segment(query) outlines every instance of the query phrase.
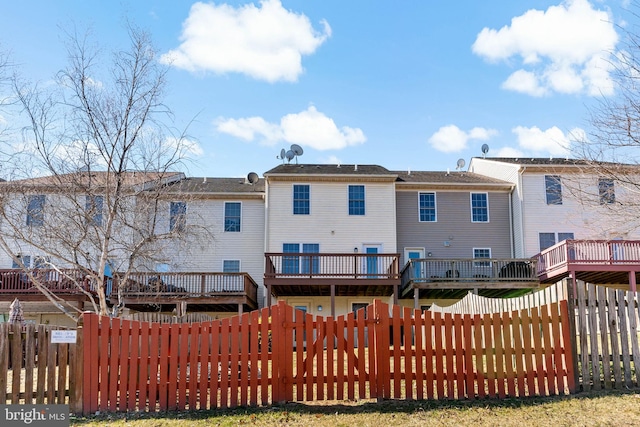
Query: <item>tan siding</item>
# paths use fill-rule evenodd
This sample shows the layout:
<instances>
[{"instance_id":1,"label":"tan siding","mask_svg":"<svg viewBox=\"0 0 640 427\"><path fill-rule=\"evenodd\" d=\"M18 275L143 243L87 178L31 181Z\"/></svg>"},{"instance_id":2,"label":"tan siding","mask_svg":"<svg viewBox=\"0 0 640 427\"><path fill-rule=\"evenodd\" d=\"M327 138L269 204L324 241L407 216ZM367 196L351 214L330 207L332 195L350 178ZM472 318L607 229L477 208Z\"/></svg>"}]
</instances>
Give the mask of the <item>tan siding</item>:
<instances>
[{"instance_id":1,"label":"tan siding","mask_svg":"<svg viewBox=\"0 0 640 427\"><path fill-rule=\"evenodd\" d=\"M398 223L397 227L399 252L403 252L405 247L425 247L425 253L431 252L433 258L471 258L473 254L473 248L491 248L492 257L505 258L511 257L511 250L509 220L509 194L502 192L488 192L490 222L486 223L472 223L470 209L470 193L461 191L436 191L437 222L419 222L418 211L418 191L401 191L396 194L397 202L397 215ZM402 253L402 264L406 262ZM449 247L445 246L445 242L449 242Z\"/></svg>"}]
</instances>

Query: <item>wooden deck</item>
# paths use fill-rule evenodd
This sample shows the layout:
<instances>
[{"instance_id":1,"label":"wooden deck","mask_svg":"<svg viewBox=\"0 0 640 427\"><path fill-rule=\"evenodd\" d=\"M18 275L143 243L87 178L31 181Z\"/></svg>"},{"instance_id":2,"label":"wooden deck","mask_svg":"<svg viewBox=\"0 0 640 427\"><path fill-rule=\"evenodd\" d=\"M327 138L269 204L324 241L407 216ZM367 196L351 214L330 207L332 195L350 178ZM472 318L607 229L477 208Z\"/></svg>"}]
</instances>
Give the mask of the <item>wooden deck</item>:
<instances>
[{"instance_id":1,"label":"wooden deck","mask_svg":"<svg viewBox=\"0 0 640 427\"><path fill-rule=\"evenodd\" d=\"M400 285L399 254L362 254L352 253L348 254L334 253L265 253L265 272L264 281L268 291L276 296L302 295L309 296L323 296L327 295L344 296L389 296L393 294L394 288Z\"/></svg>"},{"instance_id":2,"label":"wooden deck","mask_svg":"<svg viewBox=\"0 0 640 427\"><path fill-rule=\"evenodd\" d=\"M22 301L47 301L46 296L35 286L35 281L53 293L71 301L86 301L88 297L85 292L93 293L94 291L89 280L81 270L73 269L63 269L59 270L39 268L37 269L30 269L28 273L20 269L4 269L0 270L0 301L8 301L18 298Z\"/></svg>"},{"instance_id":3,"label":"wooden deck","mask_svg":"<svg viewBox=\"0 0 640 427\"><path fill-rule=\"evenodd\" d=\"M190 311L237 311L254 310L258 308L258 285L248 273L224 273L220 272L178 273L138 272L130 273L127 281L123 283L117 278L124 276L120 274L115 275L112 287L107 286L108 297L113 304L118 304L118 293L121 300L127 306L142 311L150 310L149 306L160 306L182 304L187 304Z\"/></svg>"},{"instance_id":4,"label":"wooden deck","mask_svg":"<svg viewBox=\"0 0 640 427\"><path fill-rule=\"evenodd\" d=\"M482 296L507 297L518 296L540 286L536 270L536 261L529 259L498 259L494 258L480 259L439 259L428 258L424 259L411 259L402 270L402 277L401 298L461 298L472 290Z\"/></svg>"},{"instance_id":5,"label":"wooden deck","mask_svg":"<svg viewBox=\"0 0 640 427\"><path fill-rule=\"evenodd\" d=\"M547 249L536 256L537 262L537 273L541 283L553 283L572 275L574 279L596 284L612 284L624 286L635 286L640 277L640 241L622 240L565 240Z\"/></svg>"}]
</instances>

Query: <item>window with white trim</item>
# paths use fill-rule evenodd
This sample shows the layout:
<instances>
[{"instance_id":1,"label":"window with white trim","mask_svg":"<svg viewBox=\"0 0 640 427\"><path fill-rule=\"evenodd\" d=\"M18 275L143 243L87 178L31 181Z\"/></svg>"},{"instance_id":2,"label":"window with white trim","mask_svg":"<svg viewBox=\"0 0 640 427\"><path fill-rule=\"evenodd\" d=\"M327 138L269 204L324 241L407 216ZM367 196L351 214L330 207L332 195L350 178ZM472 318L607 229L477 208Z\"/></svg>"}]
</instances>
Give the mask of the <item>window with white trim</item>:
<instances>
[{"instance_id":1,"label":"window with white trim","mask_svg":"<svg viewBox=\"0 0 640 427\"><path fill-rule=\"evenodd\" d=\"M419 193L419 222L437 222L436 197L436 193L431 192L429 193Z\"/></svg>"},{"instance_id":2,"label":"window with white trim","mask_svg":"<svg viewBox=\"0 0 640 427\"><path fill-rule=\"evenodd\" d=\"M559 233L551 232L540 232L539 235L539 246L541 252L546 249L562 241L566 240L570 240L574 239L574 232L557 232Z\"/></svg>"},{"instance_id":3,"label":"window with white trim","mask_svg":"<svg viewBox=\"0 0 640 427\"><path fill-rule=\"evenodd\" d=\"M614 180L609 178L599 178L598 182L599 196L599 201L601 205L611 204L615 203L615 193Z\"/></svg>"},{"instance_id":4,"label":"window with white trim","mask_svg":"<svg viewBox=\"0 0 640 427\"><path fill-rule=\"evenodd\" d=\"M549 205L562 205L562 192L561 177L556 175L546 175L545 179L546 203Z\"/></svg>"},{"instance_id":5,"label":"window with white trim","mask_svg":"<svg viewBox=\"0 0 640 427\"><path fill-rule=\"evenodd\" d=\"M297 184L293 186L293 215L310 215L310 185L303 185Z\"/></svg>"},{"instance_id":6,"label":"window with white trim","mask_svg":"<svg viewBox=\"0 0 640 427\"><path fill-rule=\"evenodd\" d=\"M491 257L491 248L473 248L473 259L479 259L483 258L490 259ZM491 261L474 261L474 267L487 267L491 266Z\"/></svg>"},{"instance_id":7,"label":"window with white trim","mask_svg":"<svg viewBox=\"0 0 640 427\"><path fill-rule=\"evenodd\" d=\"M242 207L240 202L225 202L224 209L224 232L241 232L241 225Z\"/></svg>"},{"instance_id":8,"label":"window with white trim","mask_svg":"<svg viewBox=\"0 0 640 427\"><path fill-rule=\"evenodd\" d=\"M480 222L489 222L488 199L488 193L470 193L471 203L471 218L473 223Z\"/></svg>"},{"instance_id":9,"label":"window with white trim","mask_svg":"<svg viewBox=\"0 0 640 427\"><path fill-rule=\"evenodd\" d=\"M28 197L26 224L28 226L43 226L44 222L44 207L46 198L45 195L33 195Z\"/></svg>"},{"instance_id":10,"label":"window with white trim","mask_svg":"<svg viewBox=\"0 0 640 427\"><path fill-rule=\"evenodd\" d=\"M104 197L100 195L87 195L85 198L85 205L86 217L88 224L99 227L102 226L103 220L103 213Z\"/></svg>"},{"instance_id":11,"label":"window with white trim","mask_svg":"<svg viewBox=\"0 0 640 427\"><path fill-rule=\"evenodd\" d=\"M365 215L365 185L348 185L348 215Z\"/></svg>"},{"instance_id":12,"label":"window with white trim","mask_svg":"<svg viewBox=\"0 0 640 427\"><path fill-rule=\"evenodd\" d=\"M169 230L172 232L183 232L185 228L186 220L186 213L187 207L186 202L180 201L175 202L171 202L170 207L170 217Z\"/></svg>"},{"instance_id":13,"label":"window with white trim","mask_svg":"<svg viewBox=\"0 0 640 427\"><path fill-rule=\"evenodd\" d=\"M240 260L223 260L223 272L226 273L236 273L240 272Z\"/></svg>"}]
</instances>

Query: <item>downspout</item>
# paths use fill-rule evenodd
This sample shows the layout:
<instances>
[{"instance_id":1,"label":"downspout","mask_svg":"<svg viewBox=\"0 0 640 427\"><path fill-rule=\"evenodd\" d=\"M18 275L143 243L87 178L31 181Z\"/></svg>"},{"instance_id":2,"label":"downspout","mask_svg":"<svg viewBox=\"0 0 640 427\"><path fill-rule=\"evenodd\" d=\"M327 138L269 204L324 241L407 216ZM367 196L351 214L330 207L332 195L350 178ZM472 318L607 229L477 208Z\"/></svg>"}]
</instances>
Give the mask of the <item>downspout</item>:
<instances>
[{"instance_id":1,"label":"downspout","mask_svg":"<svg viewBox=\"0 0 640 427\"><path fill-rule=\"evenodd\" d=\"M511 258L515 258L515 242L514 229L513 208L512 204L513 202L513 192L514 188L513 187L509 193L509 218L510 240L510 246L511 244L510 250Z\"/></svg>"}]
</instances>

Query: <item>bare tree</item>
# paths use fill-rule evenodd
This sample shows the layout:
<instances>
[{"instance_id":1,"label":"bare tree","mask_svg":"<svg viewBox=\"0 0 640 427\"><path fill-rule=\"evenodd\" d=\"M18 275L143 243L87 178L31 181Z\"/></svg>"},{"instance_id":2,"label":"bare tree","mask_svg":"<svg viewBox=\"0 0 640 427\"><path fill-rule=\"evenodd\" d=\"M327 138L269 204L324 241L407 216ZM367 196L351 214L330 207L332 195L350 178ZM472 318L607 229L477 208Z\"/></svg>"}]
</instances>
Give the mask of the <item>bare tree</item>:
<instances>
[{"instance_id":1,"label":"bare tree","mask_svg":"<svg viewBox=\"0 0 640 427\"><path fill-rule=\"evenodd\" d=\"M168 194L171 184L185 177L181 172L192 144L182 132L176 133L170 125L174 116L162 102L168 69L159 63L150 39L145 32L129 26L130 46L113 54L106 62L98 49L89 46L89 38L70 34L68 47L69 65L55 77L57 85L51 89L14 81L15 93L28 124L23 130L24 145L32 148L16 157L14 166L29 165L22 173L25 179L2 183L0 193L1 247L30 274L30 279L51 301L64 306L64 302L48 289L43 279L29 269L18 255L23 251L35 251L43 255L40 262L52 268L80 287L88 279L94 288L87 295L92 298L95 311L104 315L110 312L105 289L109 284L104 275L105 268L123 272L125 282L129 273L137 268L167 262L186 247L180 243L191 239L196 231L185 224L184 212L178 212L178 218L171 217ZM67 307L61 307L71 317L78 315ZM69 274L67 269L83 272L81 276ZM100 66L106 63L111 64L107 71Z\"/></svg>"},{"instance_id":2,"label":"bare tree","mask_svg":"<svg viewBox=\"0 0 640 427\"><path fill-rule=\"evenodd\" d=\"M563 176L563 183L570 195L578 199L584 208L587 216L605 214L608 221L594 221L594 227L611 231L610 235L623 235L636 232L640 229L640 219L637 213L640 206L640 38L633 30L634 26L619 29L625 35L623 48L611 55L613 95L602 95L593 107L588 108L588 132L584 135L576 135L576 141L572 148L572 154L581 161L581 172L568 177ZM638 15L630 10L628 16L637 21ZM638 8L638 3L632 7Z\"/></svg>"}]
</instances>

